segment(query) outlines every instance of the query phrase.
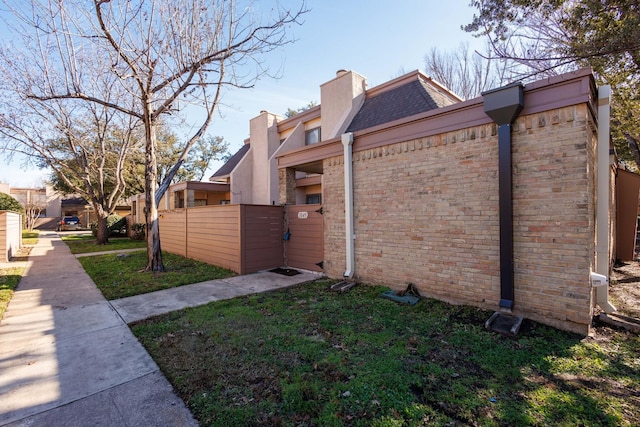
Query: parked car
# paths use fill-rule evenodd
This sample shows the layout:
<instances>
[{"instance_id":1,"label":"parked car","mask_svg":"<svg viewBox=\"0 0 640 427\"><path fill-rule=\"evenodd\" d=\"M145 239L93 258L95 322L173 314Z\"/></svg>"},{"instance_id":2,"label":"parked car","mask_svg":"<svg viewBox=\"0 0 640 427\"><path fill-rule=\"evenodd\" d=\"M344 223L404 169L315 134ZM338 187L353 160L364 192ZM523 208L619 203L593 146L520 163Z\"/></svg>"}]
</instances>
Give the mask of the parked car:
<instances>
[{"instance_id":1,"label":"parked car","mask_svg":"<svg viewBox=\"0 0 640 427\"><path fill-rule=\"evenodd\" d=\"M81 228L81 223L78 217L76 216L66 216L59 222L58 227L58 231L61 231L76 230Z\"/></svg>"}]
</instances>

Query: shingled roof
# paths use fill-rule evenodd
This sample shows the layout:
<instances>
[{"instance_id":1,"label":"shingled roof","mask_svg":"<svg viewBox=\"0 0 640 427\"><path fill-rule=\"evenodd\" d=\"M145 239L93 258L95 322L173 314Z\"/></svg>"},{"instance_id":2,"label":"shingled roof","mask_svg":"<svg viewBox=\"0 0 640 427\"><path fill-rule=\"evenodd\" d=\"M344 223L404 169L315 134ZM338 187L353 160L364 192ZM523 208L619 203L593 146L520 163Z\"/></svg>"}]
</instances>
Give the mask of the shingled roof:
<instances>
[{"instance_id":1,"label":"shingled roof","mask_svg":"<svg viewBox=\"0 0 640 427\"><path fill-rule=\"evenodd\" d=\"M244 144L232 157L209 178L209 180L220 177L227 176L232 172L248 151L250 147L250 144Z\"/></svg>"},{"instance_id":2,"label":"shingled roof","mask_svg":"<svg viewBox=\"0 0 640 427\"><path fill-rule=\"evenodd\" d=\"M61 206L65 207L66 206L73 206L80 205L82 206L90 204L87 200L81 197L77 196L73 196L71 197L65 198L61 200Z\"/></svg>"},{"instance_id":3,"label":"shingled roof","mask_svg":"<svg viewBox=\"0 0 640 427\"><path fill-rule=\"evenodd\" d=\"M452 97L445 94L420 78L419 78L366 98L362 106L348 127L347 132L353 132L379 125L452 104L456 102Z\"/></svg>"}]
</instances>

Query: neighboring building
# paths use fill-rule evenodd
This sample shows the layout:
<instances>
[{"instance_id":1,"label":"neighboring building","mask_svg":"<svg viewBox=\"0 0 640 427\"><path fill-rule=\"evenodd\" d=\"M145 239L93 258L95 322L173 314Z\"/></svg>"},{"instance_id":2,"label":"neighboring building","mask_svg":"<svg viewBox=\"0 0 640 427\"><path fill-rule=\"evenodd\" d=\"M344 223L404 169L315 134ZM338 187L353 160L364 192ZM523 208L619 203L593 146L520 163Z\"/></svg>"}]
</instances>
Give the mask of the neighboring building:
<instances>
[{"instance_id":1,"label":"neighboring building","mask_svg":"<svg viewBox=\"0 0 640 427\"><path fill-rule=\"evenodd\" d=\"M63 195L55 191L52 186L47 185L43 188L13 188L9 185L0 183L0 192L8 194L13 197L24 206L30 203L43 207L35 228L46 229L56 229L61 218L65 216L78 216L83 227L87 227L93 222L97 220L93 207L83 198L77 195ZM123 203L117 207L114 213L121 216L125 216L129 214L131 210L128 204Z\"/></svg>"},{"instance_id":2,"label":"neighboring building","mask_svg":"<svg viewBox=\"0 0 640 427\"><path fill-rule=\"evenodd\" d=\"M199 206L230 204L230 193L228 184L212 182L188 181L171 185L161 200L158 206L159 211L173 210ZM145 223L144 209L145 205L145 194L137 194L128 198L127 202L130 207L131 219L132 223Z\"/></svg>"},{"instance_id":3,"label":"neighboring building","mask_svg":"<svg viewBox=\"0 0 640 427\"><path fill-rule=\"evenodd\" d=\"M34 204L43 208L40 216L43 218L57 218L61 216L61 196L50 186L46 186L43 188L13 188L6 184L0 184L0 191L10 195L23 205L30 204Z\"/></svg>"}]
</instances>

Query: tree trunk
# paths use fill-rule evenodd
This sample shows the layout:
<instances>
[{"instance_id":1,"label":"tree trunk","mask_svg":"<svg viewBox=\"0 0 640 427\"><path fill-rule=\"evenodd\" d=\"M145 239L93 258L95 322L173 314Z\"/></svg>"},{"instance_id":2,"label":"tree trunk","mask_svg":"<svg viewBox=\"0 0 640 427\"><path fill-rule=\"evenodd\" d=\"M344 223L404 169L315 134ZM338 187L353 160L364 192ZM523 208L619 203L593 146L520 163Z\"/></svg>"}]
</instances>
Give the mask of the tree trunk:
<instances>
[{"instance_id":1,"label":"tree trunk","mask_svg":"<svg viewBox=\"0 0 640 427\"><path fill-rule=\"evenodd\" d=\"M148 261L147 270L156 271L164 271L164 268L160 244L159 223L156 210L156 219L150 223L147 223L147 229L148 237L147 241L148 255Z\"/></svg>"},{"instance_id":2,"label":"tree trunk","mask_svg":"<svg viewBox=\"0 0 640 427\"><path fill-rule=\"evenodd\" d=\"M147 231L147 271L164 271L160 241L159 222L157 206L155 196L157 185L157 169L156 146L156 125L150 117L145 122L146 145L145 150L146 155L145 162L145 215Z\"/></svg>"},{"instance_id":3,"label":"tree trunk","mask_svg":"<svg viewBox=\"0 0 640 427\"><path fill-rule=\"evenodd\" d=\"M105 245L109 243L109 233L107 225L107 216L102 215L98 215L97 223L97 227L96 244Z\"/></svg>"}]
</instances>

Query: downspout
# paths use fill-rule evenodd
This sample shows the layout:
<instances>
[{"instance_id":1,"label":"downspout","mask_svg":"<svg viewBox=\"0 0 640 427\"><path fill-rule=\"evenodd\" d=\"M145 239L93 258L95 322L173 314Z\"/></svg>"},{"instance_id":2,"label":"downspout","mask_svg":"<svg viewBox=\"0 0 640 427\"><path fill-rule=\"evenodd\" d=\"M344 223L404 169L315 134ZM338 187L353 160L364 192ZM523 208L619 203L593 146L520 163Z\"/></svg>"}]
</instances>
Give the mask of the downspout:
<instances>
[{"instance_id":1,"label":"downspout","mask_svg":"<svg viewBox=\"0 0 640 427\"><path fill-rule=\"evenodd\" d=\"M354 242L355 238L354 229L353 198L353 164L352 160L353 132L342 134L341 139L343 145L344 161L344 191L345 213L345 229L346 251L346 269L343 276L348 279L352 279L355 273L355 249Z\"/></svg>"},{"instance_id":2,"label":"downspout","mask_svg":"<svg viewBox=\"0 0 640 427\"><path fill-rule=\"evenodd\" d=\"M500 297L499 306L502 311L511 312L514 304L514 273L513 250L513 223L511 137L511 125L524 106L523 87L520 83L517 83L483 93L484 111L498 126L498 140L499 214L500 236Z\"/></svg>"},{"instance_id":3,"label":"downspout","mask_svg":"<svg viewBox=\"0 0 640 427\"><path fill-rule=\"evenodd\" d=\"M617 310L608 300L609 278L610 267L609 262L609 223L610 175L609 152L610 130L610 105L611 87L607 85L598 88L598 94L597 175L596 248L596 274L591 273L591 282L595 290L596 302L605 313L611 313Z\"/></svg>"}]
</instances>

